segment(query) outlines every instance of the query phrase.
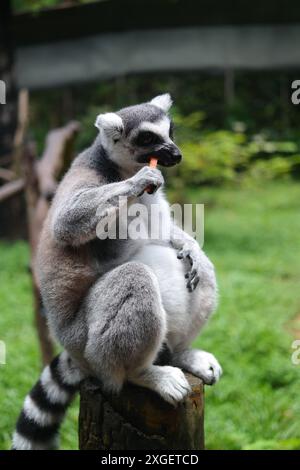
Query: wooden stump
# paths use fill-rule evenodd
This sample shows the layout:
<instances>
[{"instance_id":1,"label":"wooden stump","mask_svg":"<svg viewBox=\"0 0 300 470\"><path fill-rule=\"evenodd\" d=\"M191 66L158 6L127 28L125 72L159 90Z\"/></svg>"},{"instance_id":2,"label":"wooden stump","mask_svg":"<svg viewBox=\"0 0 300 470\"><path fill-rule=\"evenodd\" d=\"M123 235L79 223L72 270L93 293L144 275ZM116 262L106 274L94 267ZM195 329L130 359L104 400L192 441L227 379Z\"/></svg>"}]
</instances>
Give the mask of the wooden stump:
<instances>
[{"instance_id":1,"label":"wooden stump","mask_svg":"<svg viewBox=\"0 0 300 470\"><path fill-rule=\"evenodd\" d=\"M104 394L99 385L89 380L84 382L81 388L80 413L79 420L79 446L81 450L199 450L204 449L204 388L201 380L189 374L185 374L192 388L192 394L176 408L168 404L152 391L130 384L126 385L120 395Z\"/></svg>"}]
</instances>

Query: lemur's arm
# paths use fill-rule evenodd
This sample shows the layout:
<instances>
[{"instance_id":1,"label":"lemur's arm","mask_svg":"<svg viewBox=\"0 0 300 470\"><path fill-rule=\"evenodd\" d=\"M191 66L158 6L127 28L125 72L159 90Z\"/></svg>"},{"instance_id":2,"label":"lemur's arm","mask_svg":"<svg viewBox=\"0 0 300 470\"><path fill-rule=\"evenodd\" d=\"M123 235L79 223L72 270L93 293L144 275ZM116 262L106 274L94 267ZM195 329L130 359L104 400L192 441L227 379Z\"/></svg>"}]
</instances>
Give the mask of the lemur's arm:
<instances>
[{"instance_id":1,"label":"lemur's arm","mask_svg":"<svg viewBox=\"0 0 300 470\"><path fill-rule=\"evenodd\" d=\"M91 170L75 168L71 174L66 176L66 184L61 186L63 189L55 197L52 210L52 227L54 238L59 242L67 245L78 246L96 238L96 229L99 221L108 215L108 211L117 211L119 206L119 197L123 197L134 198L142 194L149 185L153 185L156 189L163 184L163 178L159 170L146 167L144 167L132 177L123 181L107 184L101 184L96 174Z\"/></svg>"},{"instance_id":2,"label":"lemur's arm","mask_svg":"<svg viewBox=\"0 0 300 470\"><path fill-rule=\"evenodd\" d=\"M190 293L196 288L198 284L201 279L201 272L208 269L215 270L212 264L205 254L198 245L197 241L185 232L174 223L173 222L171 229L171 243L174 248L178 251L177 255L178 259L188 259L190 263L191 267L185 276L187 280L187 287Z\"/></svg>"}]
</instances>

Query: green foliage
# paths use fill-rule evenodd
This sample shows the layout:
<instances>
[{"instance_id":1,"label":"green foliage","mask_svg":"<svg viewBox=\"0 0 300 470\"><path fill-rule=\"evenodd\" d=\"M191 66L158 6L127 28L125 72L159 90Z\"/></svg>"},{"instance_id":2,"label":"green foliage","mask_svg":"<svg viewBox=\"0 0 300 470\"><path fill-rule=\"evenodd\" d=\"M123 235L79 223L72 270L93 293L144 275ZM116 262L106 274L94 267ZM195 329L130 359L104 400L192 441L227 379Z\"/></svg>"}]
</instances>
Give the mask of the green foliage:
<instances>
[{"instance_id":1,"label":"green foliage","mask_svg":"<svg viewBox=\"0 0 300 470\"><path fill-rule=\"evenodd\" d=\"M176 189L187 185L212 184L218 184L226 182L248 182L253 180L276 179L291 174L299 163L299 149L297 143L293 141L279 141L271 140L264 134L248 136L245 131L245 125L240 122L233 124L234 130L208 130L204 128L205 116L203 112L195 112L183 117L179 112L175 112L174 117L175 124L178 129L177 139L184 156L183 162L173 175L171 183Z\"/></svg>"},{"instance_id":2,"label":"green foliage","mask_svg":"<svg viewBox=\"0 0 300 470\"><path fill-rule=\"evenodd\" d=\"M80 122L81 126L81 131L78 136L77 143L77 147L80 151L90 146L99 132L97 128L94 125L94 123L98 114L103 113L110 111L109 107L99 106L91 105L83 117Z\"/></svg>"},{"instance_id":3,"label":"green foliage","mask_svg":"<svg viewBox=\"0 0 300 470\"><path fill-rule=\"evenodd\" d=\"M223 183L250 183L255 180L275 179L291 175L298 176L300 164L300 149L297 140L279 140L271 139L267 132L253 135L247 135L245 123L239 122L232 123L233 129L222 129L218 130L208 129L206 121L206 114L202 111L197 111L184 115L176 106L172 112L175 125L175 136L184 156L183 163L177 167L166 172L168 182L174 189L179 190L187 185L196 186L200 184L208 184L219 185ZM77 141L77 150L79 151L91 145L98 132L94 125L97 114L113 110L114 106L100 104L111 88L108 84L106 89L102 89L103 95L95 95L95 103L79 108L79 118L82 128ZM34 104L32 111L32 121L36 124L33 128L35 138L38 142L39 152L43 150L43 139L47 127L59 126L63 123L55 119L51 107L51 103L56 105L60 100L60 93L54 91L41 101L37 100ZM37 122L43 123L43 128Z\"/></svg>"},{"instance_id":4,"label":"green foliage","mask_svg":"<svg viewBox=\"0 0 300 470\"><path fill-rule=\"evenodd\" d=\"M36 12L42 9L61 6L67 3L69 7L71 3L76 4L81 4L89 2L93 0L67 0L69 1L61 0L13 0L12 5L14 12L23 12L27 11Z\"/></svg>"},{"instance_id":5,"label":"green foliage","mask_svg":"<svg viewBox=\"0 0 300 470\"><path fill-rule=\"evenodd\" d=\"M148 74L141 76L121 77L96 84L61 89L33 92L31 99L31 131L38 144L39 152L43 149L45 135L49 129L62 125L70 119L77 118L82 124L82 131L79 136L78 151L90 145L97 133L94 124L95 118L98 113L149 100L158 93L170 91L176 103L172 110L176 126L176 139L183 151L184 159L182 165L166 172L169 184L177 191L181 191L188 185L234 183L243 183L250 184L257 179L261 181L291 176L300 178L300 157L299 108L292 105L288 95L285 100L279 100L279 96L284 90L288 93L293 76L287 73L279 77L277 73L240 73L236 72L236 97L231 105L225 105L222 74L211 75L202 73L168 74Z\"/></svg>"},{"instance_id":6,"label":"green foliage","mask_svg":"<svg viewBox=\"0 0 300 470\"><path fill-rule=\"evenodd\" d=\"M271 182L250 187L212 188L187 187L184 193L185 202L201 202L205 204L205 250L215 264L220 290L219 309L194 345L216 354L223 367L224 374L220 382L214 387L206 387L206 409L205 414L206 444L209 449L300 449L300 404L299 400L300 366L293 366L291 360L293 335L289 332L295 327L299 336L299 325L293 320L299 316L300 219L299 214L300 186L294 182ZM0 269L0 339L5 341L7 346L7 364L0 367L0 449L9 449L10 437L24 397L38 376L40 367L37 341L33 324L30 278L28 270L28 248L25 243L7 244L0 243L1 264ZM62 449L77 449L77 432L78 400L70 411L63 427ZM172 199L179 200L176 193Z\"/></svg>"}]
</instances>

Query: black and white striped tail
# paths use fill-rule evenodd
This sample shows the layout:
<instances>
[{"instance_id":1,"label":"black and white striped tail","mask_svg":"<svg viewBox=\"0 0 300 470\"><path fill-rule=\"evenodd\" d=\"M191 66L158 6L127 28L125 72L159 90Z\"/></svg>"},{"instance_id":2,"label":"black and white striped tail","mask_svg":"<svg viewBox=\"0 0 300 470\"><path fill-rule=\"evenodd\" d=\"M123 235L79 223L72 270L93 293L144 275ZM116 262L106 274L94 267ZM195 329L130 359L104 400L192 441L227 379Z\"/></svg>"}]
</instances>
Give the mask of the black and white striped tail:
<instances>
[{"instance_id":1,"label":"black and white striped tail","mask_svg":"<svg viewBox=\"0 0 300 470\"><path fill-rule=\"evenodd\" d=\"M75 366L67 352L64 351L53 360L43 371L40 378L25 399L23 407L18 419L12 445L12 450L44 450L57 448L58 442L58 431L67 409L78 389L80 383L84 377L80 370Z\"/></svg>"}]
</instances>

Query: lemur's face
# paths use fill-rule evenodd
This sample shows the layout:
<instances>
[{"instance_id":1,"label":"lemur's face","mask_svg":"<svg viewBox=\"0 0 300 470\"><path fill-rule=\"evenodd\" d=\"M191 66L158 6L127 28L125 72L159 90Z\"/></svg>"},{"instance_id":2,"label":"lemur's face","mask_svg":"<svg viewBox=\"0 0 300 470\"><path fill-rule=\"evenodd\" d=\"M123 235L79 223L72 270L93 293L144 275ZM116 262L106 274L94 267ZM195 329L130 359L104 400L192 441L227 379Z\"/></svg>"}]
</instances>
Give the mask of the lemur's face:
<instances>
[{"instance_id":1,"label":"lemur's face","mask_svg":"<svg viewBox=\"0 0 300 470\"><path fill-rule=\"evenodd\" d=\"M147 164L152 156L157 157L159 164L163 166L172 166L180 162L182 157L180 151L173 141L173 124L168 114L168 112L172 104L171 98L169 94L165 94L154 98L151 102L125 108L116 113L107 113L98 116L95 125L99 128L101 137L102 144L106 150L109 157L123 169L129 171L136 171L140 167Z\"/></svg>"}]
</instances>

